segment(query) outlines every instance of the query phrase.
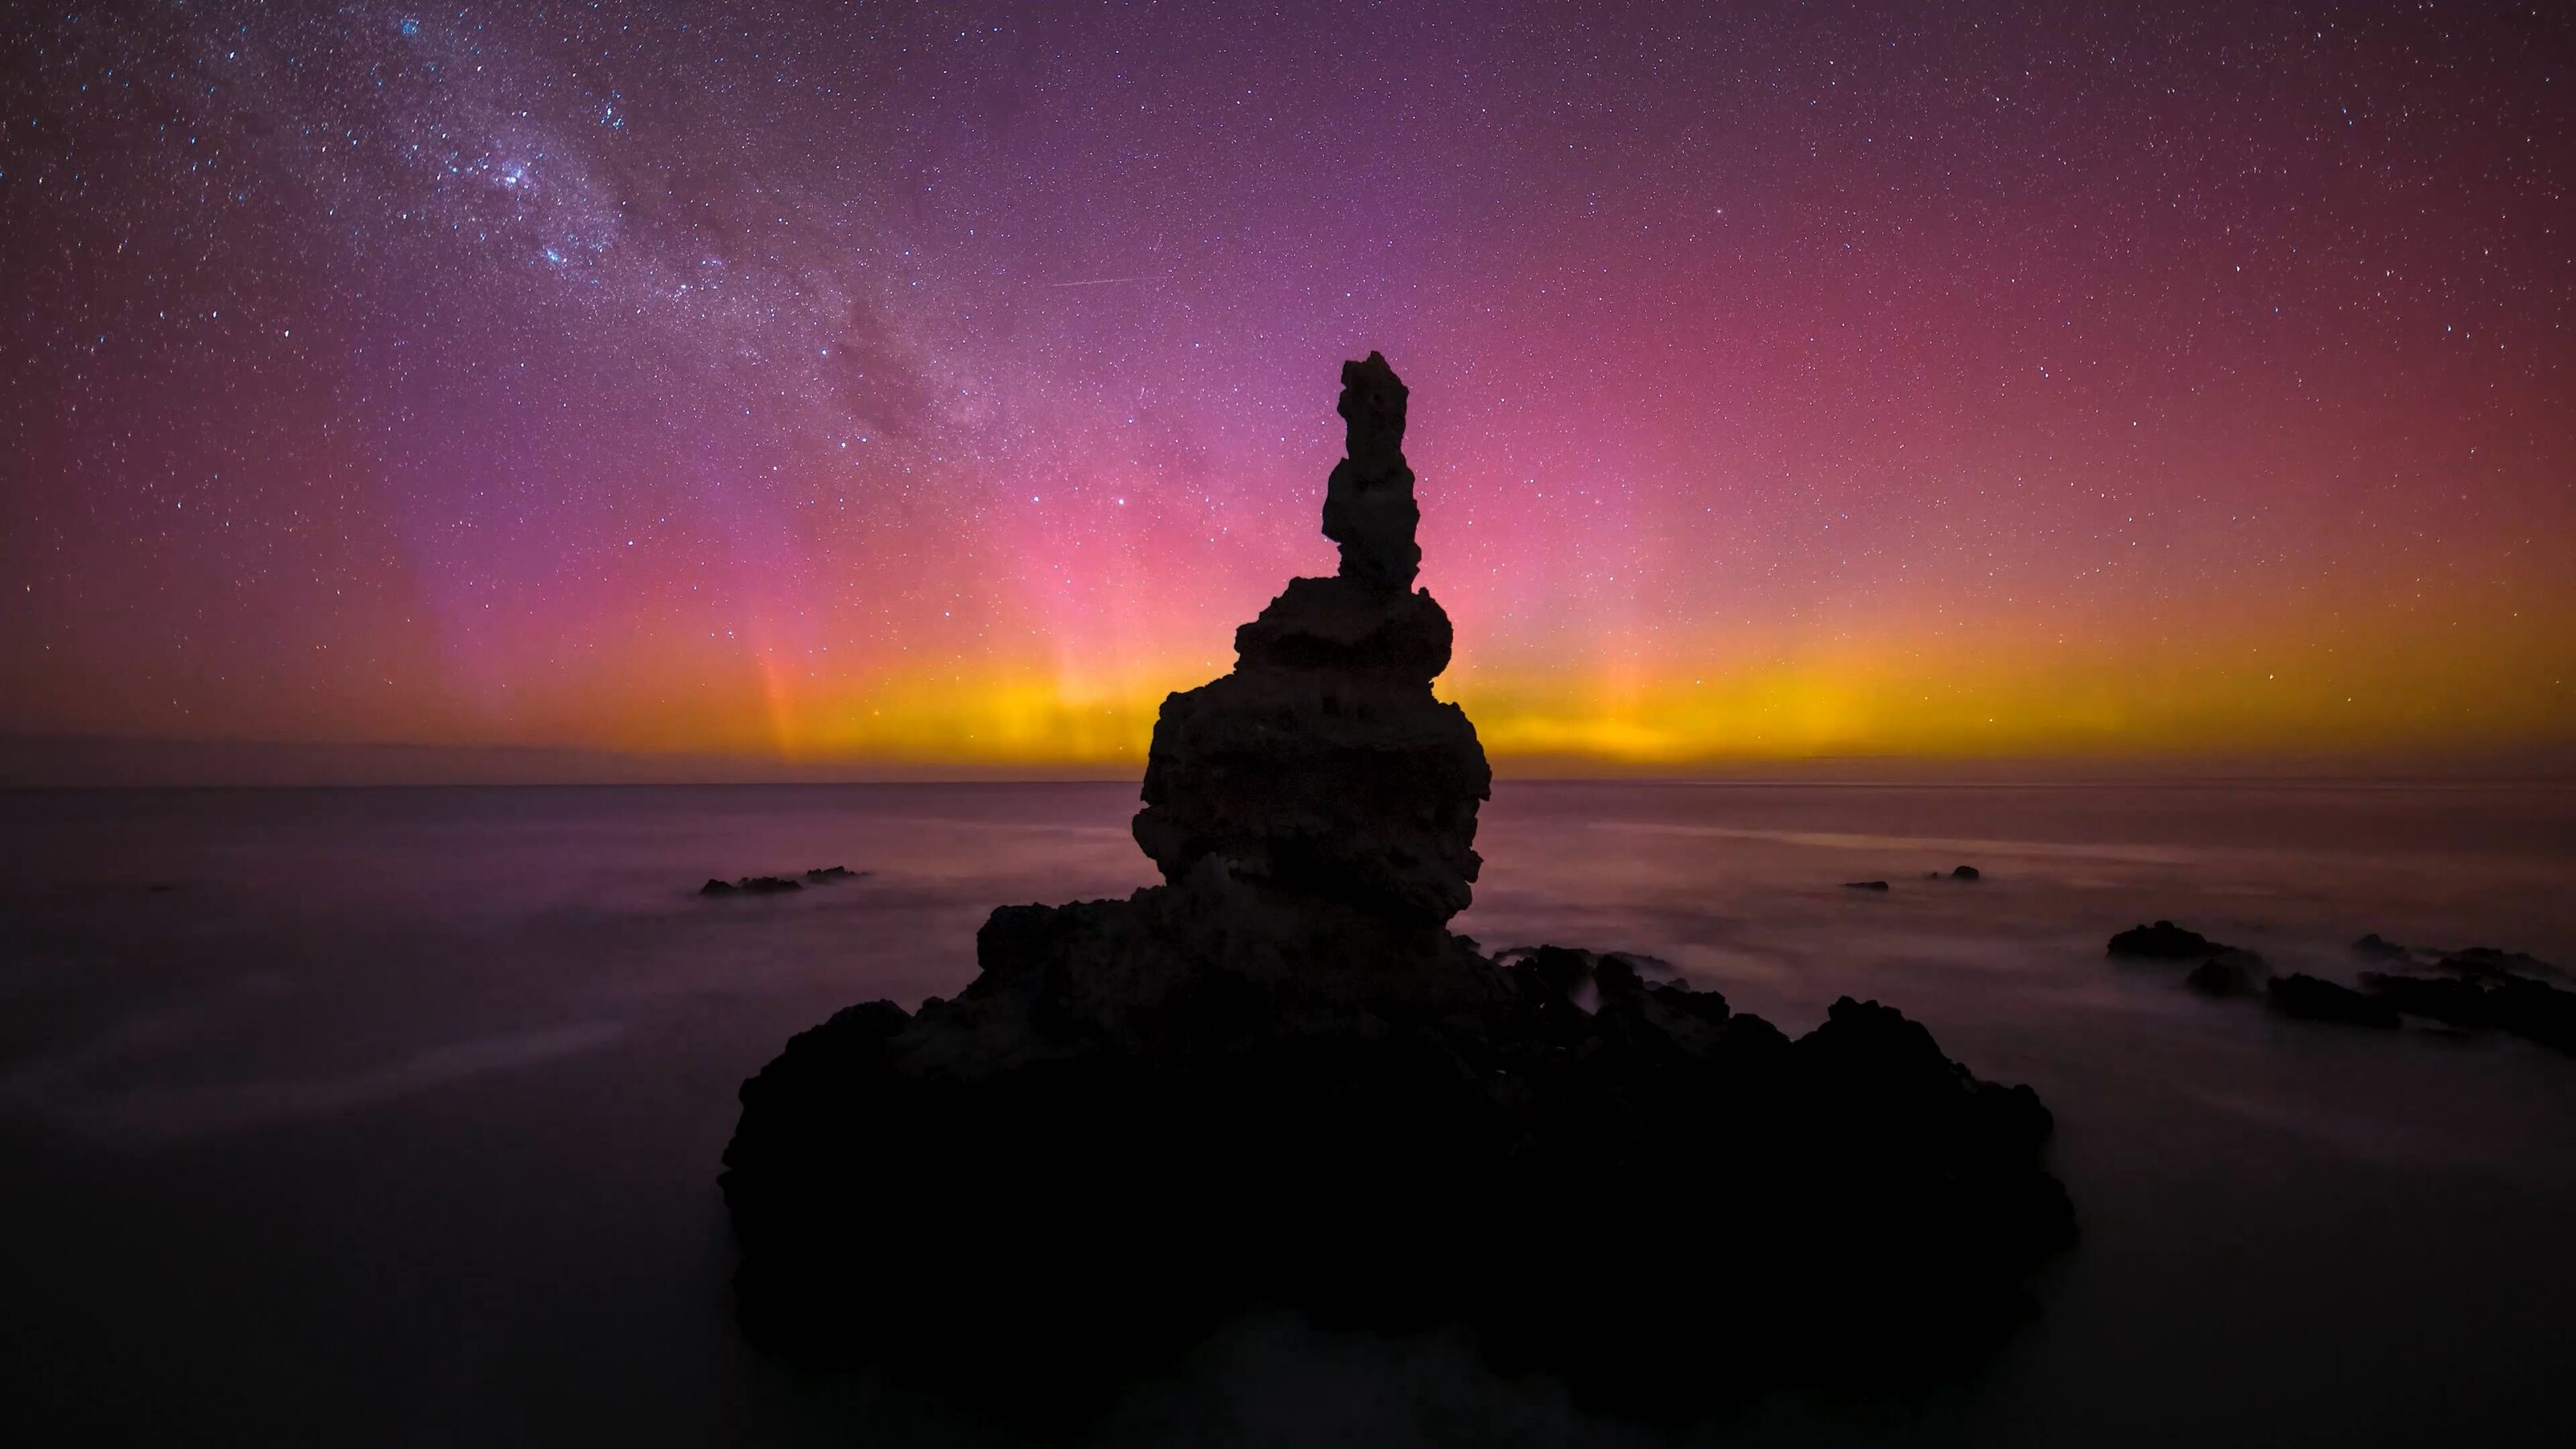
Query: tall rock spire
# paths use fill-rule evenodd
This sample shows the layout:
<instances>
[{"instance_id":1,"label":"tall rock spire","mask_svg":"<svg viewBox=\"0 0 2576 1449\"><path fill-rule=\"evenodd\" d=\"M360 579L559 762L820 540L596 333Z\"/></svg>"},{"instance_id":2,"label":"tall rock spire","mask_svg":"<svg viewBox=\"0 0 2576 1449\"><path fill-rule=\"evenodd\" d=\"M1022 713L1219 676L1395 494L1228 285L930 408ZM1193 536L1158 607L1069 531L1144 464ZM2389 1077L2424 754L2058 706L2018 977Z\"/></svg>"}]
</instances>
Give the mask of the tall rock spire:
<instances>
[{"instance_id":1,"label":"tall rock spire","mask_svg":"<svg viewBox=\"0 0 2576 1449\"><path fill-rule=\"evenodd\" d=\"M1452 637L1448 618L1429 594L1410 589L1419 567L1413 475L1400 452L1408 391L1380 354L1344 364L1339 412L1347 422L1348 455L1329 476L1322 531L1341 546L1337 577L1295 579L1256 619L1237 630L1237 669L1203 687L1169 696L1158 718L1133 833L1170 882L1184 886L1212 871L1227 882L1435 926L1467 905L1480 862L1472 847L1479 804L1489 795L1490 771L1472 726L1457 706L1435 700L1429 684L1448 664Z\"/></svg>"},{"instance_id":2,"label":"tall rock spire","mask_svg":"<svg viewBox=\"0 0 2576 1449\"><path fill-rule=\"evenodd\" d=\"M1418 571L1420 552L1415 535L1419 514L1413 491L1414 477L1401 452L1409 392L1380 353L1372 351L1364 361L1344 363L1337 411L1347 422L1346 458L1331 472L1323 512L1322 532L1340 546L1340 576L1397 589L1409 589Z\"/></svg>"}]
</instances>

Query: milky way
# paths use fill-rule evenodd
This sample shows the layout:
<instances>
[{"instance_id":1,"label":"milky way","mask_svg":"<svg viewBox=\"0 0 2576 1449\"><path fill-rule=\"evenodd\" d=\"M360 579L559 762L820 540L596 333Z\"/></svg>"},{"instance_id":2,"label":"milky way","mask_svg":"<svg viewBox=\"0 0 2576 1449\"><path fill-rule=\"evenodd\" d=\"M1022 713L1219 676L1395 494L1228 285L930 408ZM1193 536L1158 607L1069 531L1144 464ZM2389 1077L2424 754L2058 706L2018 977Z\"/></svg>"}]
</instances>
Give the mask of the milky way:
<instances>
[{"instance_id":1,"label":"milky way","mask_svg":"<svg viewBox=\"0 0 2576 1449\"><path fill-rule=\"evenodd\" d=\"M1135 759L1162 693L1224 671L1232 633L1289 576L1333 567L1317 524L1338 361L1381 348L1412 384L1427 585L1460 627L1444 693L1465 703L1506 768L1585 760L1659 768L1746 756L2455 748L2576 738L2574 22L2564 6L1401 5L353 6L217 4L11 9L0 173L7 400L0 402L0 729L20 733L575 745L889 762L1104 764Z\"/></svg>"}]
</instances>

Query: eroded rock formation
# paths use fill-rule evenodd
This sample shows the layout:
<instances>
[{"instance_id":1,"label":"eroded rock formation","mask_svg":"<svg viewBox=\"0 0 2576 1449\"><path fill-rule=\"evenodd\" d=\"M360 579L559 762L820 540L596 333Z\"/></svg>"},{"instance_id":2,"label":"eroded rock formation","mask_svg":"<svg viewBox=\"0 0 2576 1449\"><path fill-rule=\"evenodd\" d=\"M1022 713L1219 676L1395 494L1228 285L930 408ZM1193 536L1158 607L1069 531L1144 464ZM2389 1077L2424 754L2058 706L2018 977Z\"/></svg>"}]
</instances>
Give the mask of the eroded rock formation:
<instances>
[{"instance_id":1,"label":"eroded rock formation","mask_svg":"<svg viewBox=\"0 0 2576 1449\"><path fill-rule=\"evenodd\" d=\"M1324 531L1343 546L1337 577L1296 580L1238 635L1234 671L1165 702L1133 831L1166 880L1125 900L996 909L977 937L978 976L953 1000L856 1005L800 1036L748 1083L722 1181L742 1252L737 1297L746 1330L782 1351L860 1354L1021 1413L1078 1412L1249 1306L1289 1307L1329 1326L1465 1329L1507 1368L1557 1373L1599 1403L1688 1414L1773 1382L1930 1375L1976 1355L2020 1312L2022 1274L2070 1238L2071 1208L2040 1160L2050 1115L2029 1090L1979 1081L1893 1008L1843 999L1801 1039L1680 980L1647 981L1637 959L1550 947L1493 958L1445 928L1476 880L1475 825L1490 777L1471 725L1429 688L1449 659L1449 620L1414 580L1416 509L1401 449L1407 391L1377 355L1343 369L1348 454L1329 484Z\"/></svg>"},{"instance_id":2,"label":"eroded rock formation","mask_svg":"<svg viewBox=\"0 0 2576 1449\"><path fill-rule=\"evenodd\" d=\"M1449 663L1453 629L1430 593L1410 588L1419 564L1413 478L1401 452L1408 391L1378 353L1345 366L1338 410L1347 423L1347 455L1331 474L1322 530L1341 545L1341 571L1332 578L1296 578L1257 618L1236 631L1237 667L1223 678L1166 699L1153 737L1133 836L1175 887L1212 872L1294 904L1361 910L1407 924L1438 926L1467 905L1480 862L1472 847L1478 807L1489 794L1490 772L1471 723L1457 706L1435 700L1430 685Z\"/></svg>"}]
</instances>

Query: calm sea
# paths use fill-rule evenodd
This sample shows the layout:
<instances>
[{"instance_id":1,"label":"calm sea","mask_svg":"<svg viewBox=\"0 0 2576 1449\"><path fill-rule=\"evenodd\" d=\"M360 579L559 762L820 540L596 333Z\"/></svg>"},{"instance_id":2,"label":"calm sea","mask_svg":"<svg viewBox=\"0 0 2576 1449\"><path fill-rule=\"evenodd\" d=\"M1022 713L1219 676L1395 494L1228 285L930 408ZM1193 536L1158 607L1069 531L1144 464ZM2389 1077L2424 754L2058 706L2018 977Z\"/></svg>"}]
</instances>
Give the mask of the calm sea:
<instances>
[{"instance_id":1,"label":"calm sea","mask_svg":"<svg viewBox=\"0 0 2576 1449\"><path fill-rule=\"evenodd\" d=\"M861 1376L818 1382L751 1354L727 1317L728 1238L714 1180L738 1085L793 1032L858 999L952 993L972 976L972 932L992 905L1125 893L1151 876L1126 834L1129 785L18 793L0 806L0 1401L43 1442L445 1443L990 1442L989 1427ZM2199 1444L2563 1442L2564 1370L2576 1360L2576 1062L2513 1042L2310 1027L2185 994L2172 971L2106 962L2111 932L2161 915L2297 968L2350 978L2352 937L2515 948L2576 966L2576 793L2560 787L2227 784L2086 786L1504 784L1484 818L1485 880L1460 928L1490 948L1548 942L1649 952L1797 1032L1843 992L1897 1003L1982 1075L2033 1083L2059 1116L2056 1160L2083 1217L2083 1242L2039 1283L2043 1315L1955 1393L1866 1412L1782 1402L1685 1441ZM1238 1323L1170 1379L1138 1386L1101 1433L1108 1442L1663 1442L1669 1433L1586 1419L1546 1382L1495 1381L1455 1342L1350 1338L1261 1318ZM1659 1250L1762 1252L1658 1221L1569 1246L1647 1274ZM703 879L838 865L866 875L775 899L699 900ZM1924 878L1963 863L1984 874L1973 886Z\"/></svg>"}]
</instances>

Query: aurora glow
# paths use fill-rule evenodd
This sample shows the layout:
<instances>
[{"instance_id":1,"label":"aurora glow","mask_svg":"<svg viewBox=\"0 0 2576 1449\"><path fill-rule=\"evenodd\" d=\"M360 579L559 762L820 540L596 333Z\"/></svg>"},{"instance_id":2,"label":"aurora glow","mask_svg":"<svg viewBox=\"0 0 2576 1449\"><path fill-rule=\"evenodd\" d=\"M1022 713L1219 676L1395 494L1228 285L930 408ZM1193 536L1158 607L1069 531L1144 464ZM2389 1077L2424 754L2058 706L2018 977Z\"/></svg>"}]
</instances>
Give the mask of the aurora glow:
<instances>
[{"instance_id":1,"label":"aurora glow","mask_svg":"<svg viewBox=\"0 0 2576 1449\"><path fill-rule=\"evenodd\" d=\"M1317 526L1338 361L1382 348L1412 386L1425 574L1460 630L1443 693L1465 704L1503 768L1677 767L1744 757L2466 749L2576 740L2576 450L2573 21L2566 7L1601 5L327 6L218 3L49 10L0 61L0 273L9 276L0 512L0 729L19 733L569 745L878 763L1106 766L1137 761L1161 695L1224 670L1234 629L1292 574L1332 568Z\"/></svg>"}]
</instances>

